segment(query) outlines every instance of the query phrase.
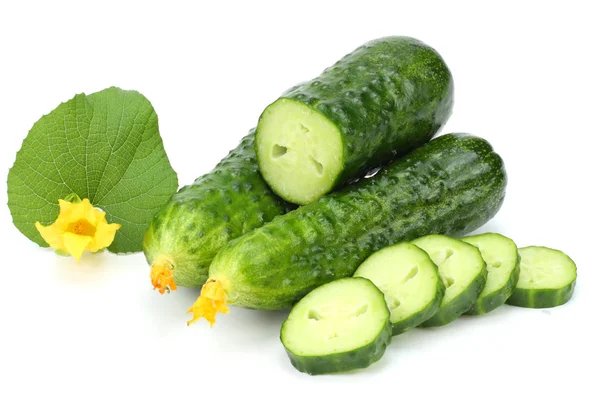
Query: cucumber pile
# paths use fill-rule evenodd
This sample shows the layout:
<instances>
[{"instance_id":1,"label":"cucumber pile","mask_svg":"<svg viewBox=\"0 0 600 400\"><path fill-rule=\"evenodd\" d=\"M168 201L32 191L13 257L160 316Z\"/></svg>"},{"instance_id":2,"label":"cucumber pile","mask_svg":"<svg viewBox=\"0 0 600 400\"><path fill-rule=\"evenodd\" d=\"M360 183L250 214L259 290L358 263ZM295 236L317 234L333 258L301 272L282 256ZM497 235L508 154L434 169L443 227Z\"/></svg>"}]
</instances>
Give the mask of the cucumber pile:
<instances>
[{"instance_id":1,"label":"cucumber pile","mask_svg":"<svg viewBox=\"0 0 600 400\"><path fill-rule=\"evenodd\" d=\"M514 241L499 233L470 234L496 216L504 201L508 179L503 160L486 139L469 133L448 133L437 136L453 111L454 85L451 72L438 51L411 37L384 37L364 44L312 79L293 86L263 109L256 126L214 170L179 191L156 217L145 236L144 249L151 271L152 285L162 293L180 286L202 286L201 295L188 311L193 315L188 325L204 317L213 327L218 313L227 314L229 305L251 309L291 310L280 331L280 339L295 369L310 374L336 373L368 367L382 358L392 339L411 329L446 326L464 315L488 314L504 304L532 308L556 307L571 300L578 272L574 261L559 250L536 246L518 248Z\"/></svg>"}]
</instances>

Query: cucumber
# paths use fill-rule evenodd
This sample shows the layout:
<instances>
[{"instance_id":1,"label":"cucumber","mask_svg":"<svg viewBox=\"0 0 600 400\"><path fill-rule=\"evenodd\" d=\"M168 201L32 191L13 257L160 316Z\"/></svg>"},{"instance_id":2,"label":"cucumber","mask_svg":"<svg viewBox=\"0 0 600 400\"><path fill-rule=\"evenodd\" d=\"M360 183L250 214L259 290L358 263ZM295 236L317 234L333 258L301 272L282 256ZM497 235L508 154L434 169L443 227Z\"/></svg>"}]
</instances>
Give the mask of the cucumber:
<instances>
[{"instance_id":1,"label":"cucumber","mask_svg":"<svg viewBox=\"0 0 600 400\"><path fill-rule=\"evenodd\" d=\"M199 287L207 280L208 266L219 249L229 241L270 221L275 217L286 212L290 206L273 194L261 177L258 170L254 148L255 129L251 129L249 133L229 155L220 161L211 172L200 177L192 184L181 188L154 218L144 236L143 250L148 263L153 266L151 273L153 284L161 293L176 289L177 285L189 287Z\"/></svg>"},{"instance_id":2,"label":"cucumber","mask_svg":"<svg viewBox=\"0 0 600 400\"><path fill-rule=\"evenodd\" d=\"M401 243L385 248L374 253L361 264L353 275L357 277L363 277L369 279L383 292L391 314L390 319L393 326L393 334L397 335L417 326L429 319L436 313L444 296L445 287L439 274L438 268L425 251L410 243Z\"/></svg>"},{"instance_id":3,"label":"cucumber","mask_svg":"<svg viewBox=\"0 0 600 400\"><path fill-rule=\"evenodd\" d=\"M432 234L417 239L411 242L426 251L438 267L441 276L446 288L445 294L439 309L430 319L420 325L426 327L441 326L450 323L473 307L483 289L486 281L487 273L486 265L480 252L476 247L457 239L437 234Z\"/></svg>"},{"instance_id":4,"label":"cucumber","mask_svg":"<svg viewBox=\"0 0 600 400\"><path fill-rule=\"evenodd\" d=\"M516 288L513 294L508 299L506 303L515 306L533 308L549 308L559 306L568 302L571 298L575 288L577 276L577 268L575 262L567 255L559 250L541 246L530 246L518 249L521 258L520 267L520 273Z\"/></svg>"},{"instance_id":5,"label":"cucumber","mask_svg":"<svg viewBox=\"0 0 600 400\"><path fill-rule=\"evenodd\" d=\"M383 168L375 175L276 218L271 222L232 241L220 250L210 266L208 284L222 287L225 299L214 299L239 307L262 309L287 309L314 288L333 280L351 276L362 262L375 251L399 242L411 240L430 233L463 235L476 229L493 217L502 205L505 193L506 177L503 161L486 140L465 134L447 134L434 139L406 156ZM212 313L202 308L207 302L201 298L192 308L193 321Z\"/></svg>"},{"instance_id":6,"label":"cucumber","mask_svg":"<svg viewBox=\"0 0 600 400\"><path fill-rule=\"evenodd\" d=\"M280 339L293 366L298 370L312 375L333 373L365 368L381 359L391 341L392 331L389 311L381 291L370 280L358 277L341 279L323 285L310 292L295 305L282 325Z\"/></svg>"},{"instance_id":7,"label":"cucumber","mask_svg":"<svg viewBox=\"0 0 600 400\"><path fill-rule=\"evenodd\" d=\"M495 233L486 233L462 238L462 240L478 248L487 266L487 278L486 283L482 292L474 305L466 314L474 315L478 315L490 312L505 303L507 299L511 296L517 284L520 272L519 263L520 258L516 244L510 239L502 235Z\"/></svg>"},{"instance_id":8,"label":"cucumber","mask_svg":"<svg viewBox=\"0 0 600 400\"><path fill-rule=\"evenodd\" d=\"M418 40L408 37L384 37L367 43L348 54L316 78L293 87L264 109L257 125L256 149L261 173L272 189L283 198L292 203L307 204L378 165L382 165L404 153L427 142L445 124L452 112L454 87L452 75L441 56L431 47Z\"/></svg>"}]
</instances>

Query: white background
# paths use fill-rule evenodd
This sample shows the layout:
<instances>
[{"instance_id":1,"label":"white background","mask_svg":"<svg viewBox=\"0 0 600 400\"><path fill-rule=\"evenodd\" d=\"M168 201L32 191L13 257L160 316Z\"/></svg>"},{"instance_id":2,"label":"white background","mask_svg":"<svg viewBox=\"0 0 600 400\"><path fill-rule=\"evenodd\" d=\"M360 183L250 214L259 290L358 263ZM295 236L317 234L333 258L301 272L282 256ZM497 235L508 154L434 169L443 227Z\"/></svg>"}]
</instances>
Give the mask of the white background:
<instances>
[{"instance_id":1,"label":"white background","mask_svg":"<svg viewBox=\"0 0 600 400\"><path fill-rule=\"evenodd\" d=\"M416 329L394 339L382 361L363 371L340 375L312 377L293 370L277 337L285 313L234 309L211 329L205 322L186 327L187 311L199 291L182 289L163 297L152 291L144 256L86 255L81 265L31 244L12 224L6 203L5 178L0 189L1 280L0 299L0 397L8 399L59 396L63 398L244 398L253 394L261 398L433 398L600 399L597 381L599 369L598 218L598 118L600 82L598 13L591 2L569 1L560 6L550 2L442 2L410 1L314 2L305 0L296 2L164 2L160 6L150 2L3 2L0 8L0 168L5 177L27 132L38 118L78 92L91 93L113 85L142 92L156 107L164 144L182 185L211 169L255 123L263 108L294 83L311 78L362 43L387 34L414 36L437 48L451 68L456 84L455 111L442 132L464 131L486 137L505 160L509 177L506 202L496 217L479 231L497 231L514 239L519 246L542 245L562 249L577 262L579 275L575 295L566 306L543 311L505 306L483 317L464 317L442 328Z\"/></svg>"}]
</instances>

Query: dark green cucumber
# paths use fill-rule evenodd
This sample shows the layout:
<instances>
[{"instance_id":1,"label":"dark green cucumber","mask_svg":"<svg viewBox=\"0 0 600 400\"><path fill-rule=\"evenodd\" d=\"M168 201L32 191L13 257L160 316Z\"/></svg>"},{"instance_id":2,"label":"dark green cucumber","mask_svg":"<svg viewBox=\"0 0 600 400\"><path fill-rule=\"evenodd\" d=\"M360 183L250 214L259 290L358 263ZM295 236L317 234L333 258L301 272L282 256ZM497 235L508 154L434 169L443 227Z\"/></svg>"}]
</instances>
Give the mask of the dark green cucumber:
<instances>
[{"instance_id":1,"label":"dark green cucumber","mask_svg":"<svg viewBox=\"0 0 600 400\"><path fill-rule=\"evenodd\" d=\"M261 177L258 171L254 146L255 132L253 128L236 148L220 161L212 171L200 177L192 184L181 188L154 218L144 237L143 248L148 264L167 263L170 267L176 284L189 287L199 287L207 280L208 266L220 248L230 241L272 220L275 216L285 213L289 206L272 192Z\"/></svg>"},{"instance_id":2,"label":"dark green cucumber","mask_svg":"<svg viewBox=\"0 0 600 400\"><path fill-rule=\"evenodd\" d=\"M410 243L400 243L380 250L374 253L363 262L354 273L354 277L362 277L370 280L383 292L391 314L390 319L393 326L393 334L397 335L415 327L430 319L437 312L445 293L445 287L436 265L425 251Z\"/></svg>"},{"instance_id":3,"label":"dark green cucumber","mask_svg":"<svg viewBox=\"0 0 600 400\"><path fill-rule=\"evenodd\" d=\"M420 41L409 37L384 37L367 43L348 54L316 78L293 87L263 111L258 123L256 146L261 173L272 189L283 198L293 203L307 204L372 168L383 164L430 140L451 116L453 101L453 78L443 59L434 49Z\"/></svg>"},{"instance_id":4,"label":"dark green cucumber","mask_svg":"<svg viewBox=\"0 0 600 400\"><path fill-rule=\"evenodd\" d=\"M568 302L571 298L575 288L577 276L577 267L573 260L563 252L542 246L531 246L518 249L521 260L519 280L513 294L507 299L507 304L517 306L531 308L549 308L559 306Z\"/></svg>"},{"instance_id":5,"label":"dark green cucumber","mask_svg":"<svg viewBox=\"0 0 600 400\"><path fill-rule=\"evenodd\" d=\"M516 244L510 239L502 235L495 233L485 233L481 234L462 238L462 240L478 248L486 264L488 273L485 287L474 305L466 314L473 315L478 315L490 312L505 303L507 299L511 296L517 284L520 270L519 265L520 258Z\"/></svg>"},{"instance_id":6,"label":"dark green cucumber","mask_svg":"<svg viewBox=\"0 0 600 400\"><path fill-rule=\"evenodd\" d=\"M389 311L382 292L368 279L358 277L340 279L323 285L310 292L295 305L281 328L280 339L285 348L292 365L298 370L312 375L344 372L367 367L381 359L391 341L392 331Z\"/></svg>"},{"instance_id":7,"label":"dark green cucumber","mask_svg":"<svg viewBox=\"0 0 600 400\"><path fill-rule=\"evenodd\" d=\"M432 234L417 239L411 242L426 251L438 267L441 276L446 288L444 297L438 311L428 320L421 324L422 327L431 327L445 325L453 321L466 312L475 304L485 285L487 276L486 264L479 250L474 246L455 238L437 234Z\"/></svg>"},{"instance_id":8,"label":"dark green cucumber","mask_svg":"<svg viewBox=\"0 0 600 400\"><path fill-rule=\"evenodd\" d=\"M209 279L220 282L229 304L242 307L264 309L287 309L315 287L333 280L352 275L361 263L376 250L403 241L407 241L432 233L461 236L476 229L492 218L500 208L505 195L506 177L503 161L486 140L465 134L446 134L435 139L382 169L372 178L366 179L274 219L273 221L229 243L217 254L209 269Z\"/></svg>"}]
</instances>

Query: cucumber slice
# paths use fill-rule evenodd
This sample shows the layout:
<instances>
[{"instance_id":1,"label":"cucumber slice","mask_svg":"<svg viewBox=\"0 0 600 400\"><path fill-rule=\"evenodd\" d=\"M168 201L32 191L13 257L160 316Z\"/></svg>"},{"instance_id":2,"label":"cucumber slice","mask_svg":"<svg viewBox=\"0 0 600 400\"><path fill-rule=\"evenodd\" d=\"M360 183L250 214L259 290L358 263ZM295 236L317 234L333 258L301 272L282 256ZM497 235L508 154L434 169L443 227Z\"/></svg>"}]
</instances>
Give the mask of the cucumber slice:
<instances>
[{"instance_id":1,"label":"cucumber slice","mask_svg":"<svg viewBox=\"0 0 600 400\"><path fill-rule=\"evenodd\" d=\"M475 304L485 285L487 274L486 265L478 249L474 246L460 240L441 235L433 234L416 239L412 243L426 251L437 266L446 288L445 294L439 309L433 317L420 325L424 327L440 326L447 324L466 312Z\"/></svg>"},{"instance_id":2,"label":"cucumber slice","mask_svg":"<svg viewBox=\"0 0 600 400\"><path fill-rule=\"evenodd\" d=\"M521 259L519 280L512 296L508 298L507 303L514 306L533 308L549 308L562 305L569 301L572 296L576 284L577 272L576 265L572 259L564 253L558 250L541 246L530 246L518 249Z\"/></svg>"},{"instance_id":3,"label":"cucumber slice","mask_svg":"<svg viewBox=\"0 0 600 400\"><path fill-rule=\"evenodd\" d=\"M495 233L486 233L462 238L462 240L477 247L479 250L487 266L487 279L483 290L475 304L466 314L474 315L478 315L490 312L505 303L507 299L511 296L517 284L519 276L519 256L516 244L510 239L502 235Z\"/></svg>"},{"instance_id":4,"label":"cucumber slice","mask_svg":"<svg viewBox=\"0 0 600 400\"><path fill-rule=\"evenodd\" d=\"M375 252L360 265L354 275L369 279L383 292L390 311L390 317L393 327L393 335L397 335L417 326L431 318L437 311L444 296L445 288L436 266L425 251L410 243L400 243Z\"/></svg>"},{"instance_id":5,"label":"cucumber slice","mask_svg":"<svg viewBox=\"0 0 600 400\"><path fill-rule=\"evenodd\" d=\"M367 367L381 358L391 340L392 331L389 311L382 292L368 279L358 277L340 279L323 285L310 292L295 305L281 328L280 338L293 366L298 370L312 375L341 372Z\"/></svg>"}]
</instances>

